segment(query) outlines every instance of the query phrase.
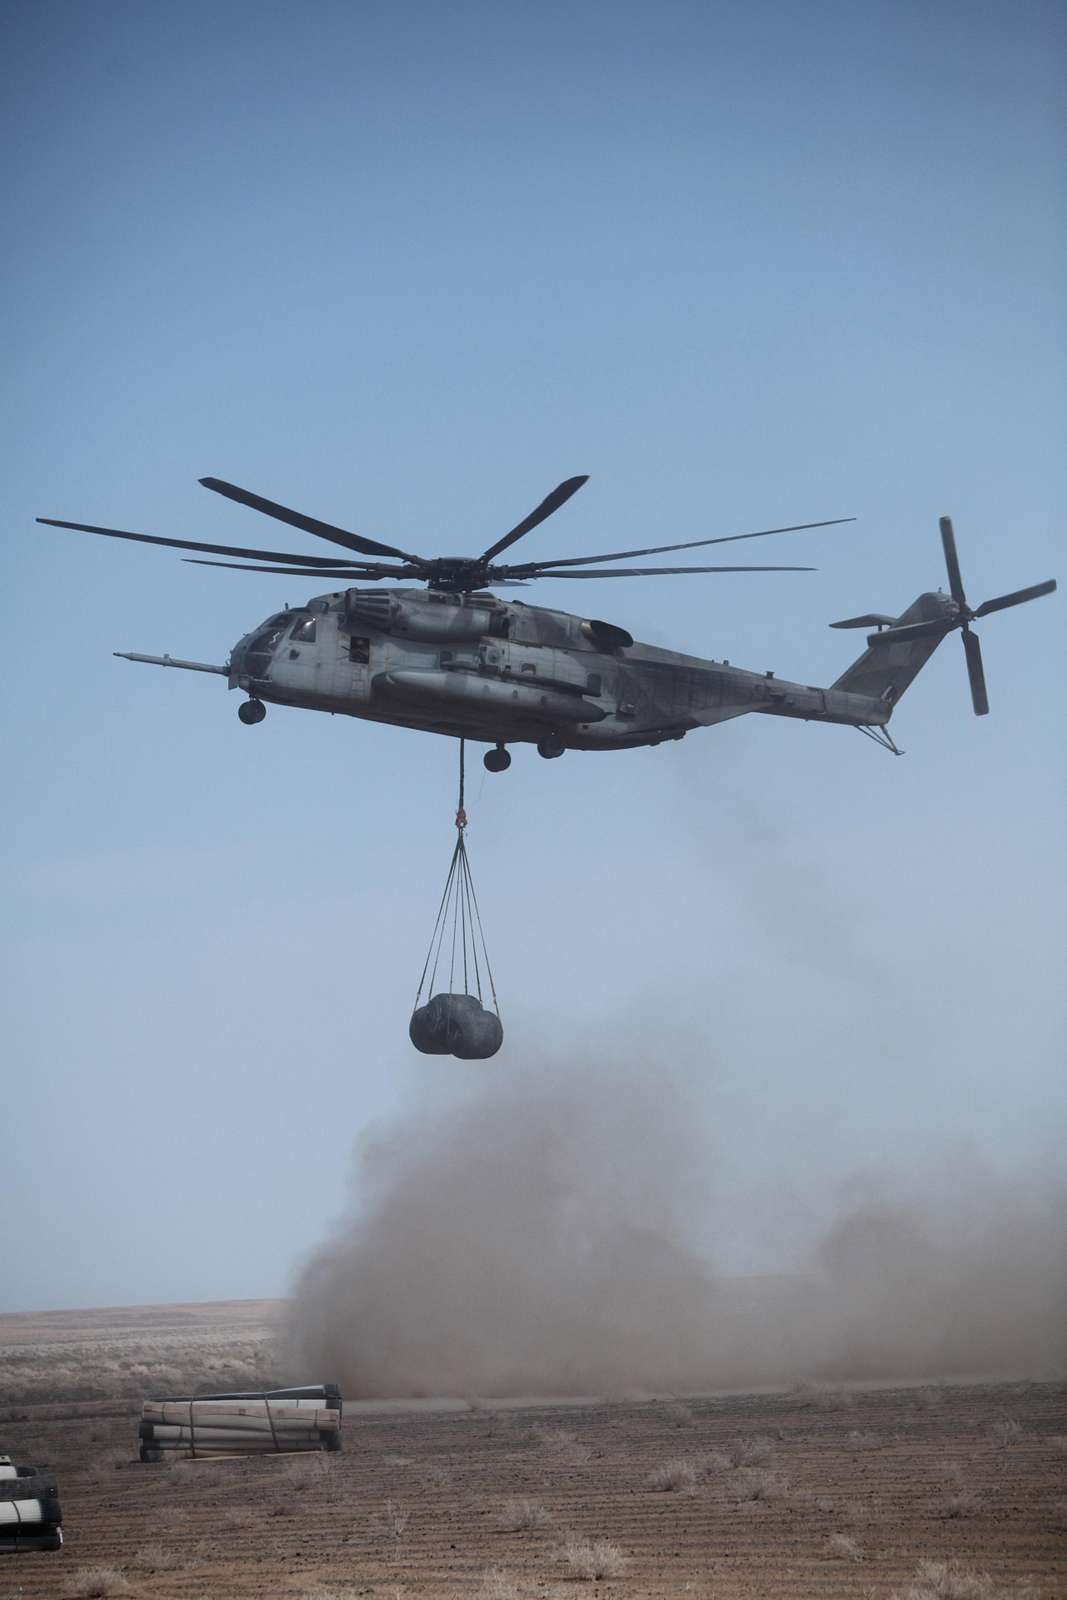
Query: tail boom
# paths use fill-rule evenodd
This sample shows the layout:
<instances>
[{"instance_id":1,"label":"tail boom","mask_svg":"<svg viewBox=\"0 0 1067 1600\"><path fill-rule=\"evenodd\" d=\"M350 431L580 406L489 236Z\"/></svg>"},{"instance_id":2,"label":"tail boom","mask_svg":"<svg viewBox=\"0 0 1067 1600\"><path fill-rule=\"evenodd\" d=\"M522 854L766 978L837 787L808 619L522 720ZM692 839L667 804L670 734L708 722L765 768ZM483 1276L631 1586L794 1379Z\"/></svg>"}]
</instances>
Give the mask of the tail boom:
<instances>
[{"instance_id":1,"label":"tail boom","mask_svg":"<svg viewBox=\"0 0 1067 1600\"><path fill-rule=\"evenodd\" d=\"M940 592L921 595L900 618L870 616L871 624L899 626L920 622L938 626L919 638L901 640L875 633L869 636L867 650L827 689L791 683L771 677L754 678L748 686L750 698L760 703L747 707L767 714L867 728L885 727L898 700L957 621L956 603ZM850 619L848 626L867 625L869 618Z\"/></svg>"}]
</instances>

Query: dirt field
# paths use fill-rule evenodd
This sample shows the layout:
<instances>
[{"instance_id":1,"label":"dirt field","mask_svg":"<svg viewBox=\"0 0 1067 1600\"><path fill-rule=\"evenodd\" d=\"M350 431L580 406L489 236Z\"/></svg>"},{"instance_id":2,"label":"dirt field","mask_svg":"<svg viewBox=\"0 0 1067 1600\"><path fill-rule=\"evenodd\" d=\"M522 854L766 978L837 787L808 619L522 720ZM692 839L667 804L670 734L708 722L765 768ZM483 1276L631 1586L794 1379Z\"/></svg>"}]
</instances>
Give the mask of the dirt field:
<instances>
[{"instance_id":1,"label":"dirt field","mask_svg":"<svg viewBox=\"0 0 1067 1600\"><path fill-rule=\"evenodd\" d=\"M56 1467L65 1515L66 1548L57 1555L0 1557L0 1600L103 1594L216 1599L222 1597L472 1596L487 1600L543 1596L667 1597L889 1596L914 1581L919 1562L959 1563L960 1572L928 1569L926 1594L953 1600L992 1600L993 1595L1067 1596L1067 1383L977 1384L686 1397L605 1397L577 1403L543 1400L348 1405L343 1455L143 1466L136 1461L136 1422L141 1394L180 1387L186 1377L211 1387L270 1381L272 1304L254 1303L0 1317L0 1451ZM969 1583L966 1575L989 1573L990 1587ZM111 1570L94 1584L84 1576L91 1567Z\"/></svg>"}]
</instances>

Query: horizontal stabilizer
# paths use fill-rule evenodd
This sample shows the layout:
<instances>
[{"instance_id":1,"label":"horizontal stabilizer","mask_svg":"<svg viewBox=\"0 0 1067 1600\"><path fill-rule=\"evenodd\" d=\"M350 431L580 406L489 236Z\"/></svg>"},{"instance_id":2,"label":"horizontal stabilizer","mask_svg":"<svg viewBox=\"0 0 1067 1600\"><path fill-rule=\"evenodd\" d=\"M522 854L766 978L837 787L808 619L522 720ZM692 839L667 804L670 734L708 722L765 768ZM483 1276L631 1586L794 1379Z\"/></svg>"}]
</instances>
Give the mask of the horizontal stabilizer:
<instances>
[{"instance_id":1,"label":"horizontal stabilizer","mask_svg":"<svg viewBox=\"0 0 1067 1600\"><path fill-rule=\"evenodd\" d=\"M853 628L891 626L897 619L888 615L869 613L857 617L846 619L829 624L834 629L849 629Z\"/></svg>"},{"instance_id":2,"label":"horizontal stabilizer","mask_svg":"<svg viewBox=\"0 0 1067 1600\"><path fill-rule=\"evenodd\" d=\"M940 618L886 629L868 636L868 644L903 642L916 639L944 636L958 625L956 619L949 617Z\"/></svg>"}]
</instances>

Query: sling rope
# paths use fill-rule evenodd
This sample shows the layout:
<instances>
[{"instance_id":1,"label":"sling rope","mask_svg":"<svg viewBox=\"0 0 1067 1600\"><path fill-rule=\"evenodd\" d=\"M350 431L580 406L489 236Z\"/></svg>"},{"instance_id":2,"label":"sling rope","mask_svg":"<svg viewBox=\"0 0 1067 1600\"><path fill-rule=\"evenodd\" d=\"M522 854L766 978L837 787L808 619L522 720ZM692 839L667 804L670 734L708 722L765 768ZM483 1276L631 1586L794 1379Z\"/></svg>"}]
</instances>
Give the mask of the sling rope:
<instances>
[{"instance_id":1,"label":"sling rope","mask_svg":"<svg viewBox=\"0 0 1067 1600\"><path fill-rule=\"evenodd\" d=\"M499 1017L499 1007L476 893L470 869L465 837L468 820L465 808L465 740L460 738L459 793L455 821L457 836L415 1002L415 1010L419 1007L425 990L428 999L434 994L438 971L448 970L449 993L458 993L457 980L462 975L463 993L474 996L484 1005L483 969L495 1012Z\"/></svg>"}]
</instances>

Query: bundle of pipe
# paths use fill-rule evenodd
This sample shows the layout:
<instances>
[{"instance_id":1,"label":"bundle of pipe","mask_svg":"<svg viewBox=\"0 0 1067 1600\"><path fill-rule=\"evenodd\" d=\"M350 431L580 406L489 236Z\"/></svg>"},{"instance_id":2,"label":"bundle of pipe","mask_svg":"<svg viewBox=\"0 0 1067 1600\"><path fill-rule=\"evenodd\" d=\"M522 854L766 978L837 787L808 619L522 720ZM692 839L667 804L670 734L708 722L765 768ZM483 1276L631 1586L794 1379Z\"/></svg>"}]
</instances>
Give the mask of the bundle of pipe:
<instances>
[{"instance_id":1,"label":"bundle of pipe","mask_svg":"<svg viewBox=\"0 0 1067 1600\"><path fill-rule=\"evenodd\" d=\"M335 1451L341 1448L342 1397L336 1384L328 1384L281 1390L149 1399L143 1403L139 1432L141 1461L159 1461L165 1453L182 1457L196 1457L324 1450Z\"/></svg>"},{"instance_id":2,"label":"bundle of pipe","mask_svg":"<svg viewBox=\"0 0 1067 1600\"><path fill-rule=\"evenodd\" d=\"M0 1456L0 1554L59 1549L62 1545L62 1512L57 1495L54 1475L38 1467L14 1464L8 1456Z\"/></svg>"}]
</instances>

